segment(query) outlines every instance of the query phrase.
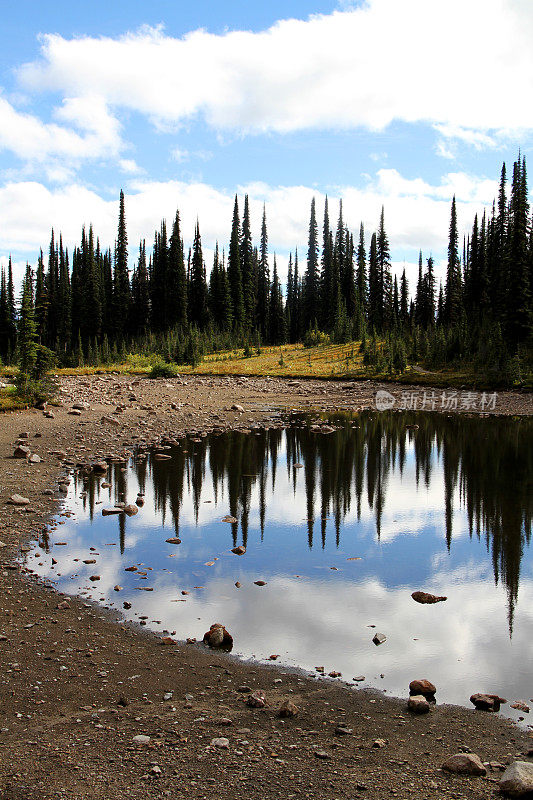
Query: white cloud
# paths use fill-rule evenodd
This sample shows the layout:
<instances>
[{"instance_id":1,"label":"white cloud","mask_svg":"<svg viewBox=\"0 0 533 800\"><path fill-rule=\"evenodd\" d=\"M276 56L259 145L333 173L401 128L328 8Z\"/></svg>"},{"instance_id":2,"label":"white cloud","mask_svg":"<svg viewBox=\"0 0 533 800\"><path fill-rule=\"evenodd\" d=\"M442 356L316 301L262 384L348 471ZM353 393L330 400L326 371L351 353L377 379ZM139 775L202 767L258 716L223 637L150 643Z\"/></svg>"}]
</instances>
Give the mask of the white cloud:
<instances>
[{"instance_id":1,"label":"white cloud","mask_svg":"<svg viewBox=\"0 0 533 800\"><path fill-rule=\"evenodd\" d=\"M161 28L145 28L116 38L87 36L68 40L57 34L43 36L41 59L18 70L23 85L31 89L60 91L66 99L67 113L80 124L87 116L76 104L89 105L88 98L99 98L103 108L130 109L148 116L157 126L175 126L199 114L216 129L287 132L311 127L383 129L394 120L442 125L441 135L458 137L477 146L489 146L494 139L486 131L533 129L533 106L523 100L523 88L533 82L533 6L520 0L450 0L446 4L415 0L370 0L354 8L311 17L307 20L281 20L264 32L231 31L218 36L199 29L177 39L165 34Z\"/></svg>"},{"instance_id":2,"label":"white cloud","mask_svg":"<svg viewBox=\"0 0 533 800\"><path fill-rule=\"evenodd\" d=\"M136 175L141 174L145 171L132 159L119 159L119 167L124 174Z\"/></svg>"},{"instance_id":3,"label":"white cloud","mask_svg":"<svg viewBox=\"0 0 533 800\"><path fill-rule=\"evenodd\" d=\"M357 238L360 221L364 223L368 241L379 220L381 206L385 205L385 221L393 255L400 250L412 253L406 264L409 280L416 280L418 249L422 248L426 257L432 252L438 257L446 249L451 197L456 194L459 220L468 230L475 213L490 205L497 192L497 182L458 173L448 173L437 186L420 179L407 179L394 169L381 169L365 187L331 187L329 197L331 225L335 227L338 210L338 198L343 197L344 221ZM109 200L76 183L50 189L37 181L9 182L0 189L0 250L36 260L39 247L47 247L51 228L62 231L64 243L70 247L79 242L82 225L92 224L104 247L112 244L116 235L118 204L116 199ZM221 248L227 248L233 209L234 194L199 182L168 181L164 182L134 178L126 191L126 212L131 255L135 257L138 240L145 237L149 246L162 218L170 223L178 207L186 243L191 241L195 223L198 215L207 265L211 266L211 252L217 239ZM243 195L248 192L254 240L259 241L263 204L266 204L270 254L276 252L281 276L285 279L288 253L298 246L301 263L306 260L309 212L312 196L316 198L318 223L321 228L325 196L308 186L270 186L261 182L238 186L241 214ZM400 261L395 265L400 273L404 263Z\"/></svg>"},{"instance_id":4,"label":"white cloud","mask_svg":"<svg viewBox=\"0 0 533 800\"><path fill-rule=\"evenodd\" d=\"M72 123L83 132L79 133L63 124L45 123L33 114L19 112L4 97L0 96L0 149L9 151L19 158L34 164L44 166L49 180L67 180L72 178L73 170L83 159L116 157L122 147L119 134L118 121L109 114L101 98L83 99L79 98L67 100L55 112L56 118L68 125Z\"/></svg>"},{"instance_id":5,"label":"white cloud","mask_svg":"<svg viewBox=\"0 0 533 800\"><path fill-rule=\"evenodd\" d=\"M491 136L481 131L471 130L459 125L451 124L439 124L434 127L441 136L448 140L457 140L462 141L471 145L477 150L496 147L496 140Z\"/></svg>"}]
</instances>

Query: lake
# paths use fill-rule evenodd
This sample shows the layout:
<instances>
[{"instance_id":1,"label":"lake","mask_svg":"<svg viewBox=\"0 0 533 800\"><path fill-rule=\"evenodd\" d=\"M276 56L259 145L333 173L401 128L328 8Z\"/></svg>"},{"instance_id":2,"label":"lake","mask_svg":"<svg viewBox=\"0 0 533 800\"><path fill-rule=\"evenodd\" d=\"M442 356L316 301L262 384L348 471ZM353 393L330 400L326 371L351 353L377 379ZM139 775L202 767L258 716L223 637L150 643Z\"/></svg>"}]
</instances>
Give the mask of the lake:
<instances>
[{"instance_id":1,"label":"lake","mask_svg":"<svg viewBox=\"0 0 533 800\"><path fill-rule=\"evenodd\" d=\"M213 622L222 622L234 637L234 655L262 660L279 654L277 663L316 672L316 666L341 673L344 681L406 697L411 679L428 677L437 687L437 701L468 705L472 692L496 692L511 701L533 699L533 572L530 546L533 503L533 420L522 418L476 418L458 414L369 412L352 415L295 415L269 427L183 438L156 449L138 451L129 463L113 463L105 475L74 473L64 504L65 510L28 556L29 567L64 591L122 609L125 617L178 639L201 638ZM144 503L136 515L101 516L117 502L135 503L139 492ZM447 601L423 606L410 597L417 589L448 597ZM516 719L524 714L505 705L501 712ZM376 632L387 637L378 647L371 641ZM231 553L238 544L247 548L244 556ZM181 544L165 542L178 537Z\"/></svg>"}]
</instances>

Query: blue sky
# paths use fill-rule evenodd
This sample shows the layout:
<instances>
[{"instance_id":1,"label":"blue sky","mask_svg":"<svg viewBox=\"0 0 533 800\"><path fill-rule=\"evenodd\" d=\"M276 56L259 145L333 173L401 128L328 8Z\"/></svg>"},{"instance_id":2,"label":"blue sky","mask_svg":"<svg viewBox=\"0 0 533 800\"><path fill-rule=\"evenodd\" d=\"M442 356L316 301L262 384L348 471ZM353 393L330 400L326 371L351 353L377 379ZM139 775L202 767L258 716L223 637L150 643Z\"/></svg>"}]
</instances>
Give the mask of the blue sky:
<instances>
[{"instance_id":1,"label":"blue sky","mask_svg":"<svg viewBox=\"0 0 533 800\"><path fill-rule=\"evenodd\" d=\"M266 202L271 254L276 251L283 274L289 252L297 246L304 257L310 200L315 194L320 217L326 192L334 224L342 196L346 222L356 232L362 220L369 239L383 203L395 270L405 267L413 280L419 250L444 262L450 200L457 194L460 223L468 229L475 213L492 203L502 161L512 162L520 146L527 157L533 144L533 111L527 99L533 84L533 9L527 0L449 0L446 6L433 0L368 0L364 2L212 2L98 0L90 4L32 1L4 6L0 53L0 261L12 254L19 275L26 259L35 264L39 246L46 247L52 225L71 247L79 238L82 225L92 222L104 246L114 243L119 189L124 188L132 258L141 235L150 242L162 216L171 218L179 206L186 245L198 214L208 263L215 240L227 247L233 194L250 194L254 233L258 238L262 203Z\"/></svg>"}]
</instances>

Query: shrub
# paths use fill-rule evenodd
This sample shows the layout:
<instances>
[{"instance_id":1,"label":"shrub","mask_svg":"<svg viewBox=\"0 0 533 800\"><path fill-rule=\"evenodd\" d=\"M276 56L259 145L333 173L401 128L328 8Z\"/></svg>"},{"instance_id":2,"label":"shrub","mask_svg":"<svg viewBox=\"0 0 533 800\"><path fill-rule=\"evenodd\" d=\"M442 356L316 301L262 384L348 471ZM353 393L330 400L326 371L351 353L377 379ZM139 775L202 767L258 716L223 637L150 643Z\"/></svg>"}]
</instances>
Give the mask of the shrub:
<instances>
[{"instance_id":1,"label":"shrub","mask_svg":"<svg viewBox=\"0 0 533 800\"><path fill-rule=\"evenodd\" d=\"M162 361L158 361L153 365L148 377L153 379L162 378L170 378L178 376L178 371L176 367L173 363L167 363Z\"/></svg>"},{"instance_id":2,"label":"shrub","mask_svg":"<svg viewBox=\"0 0 533 800\"><path fill-rule=\"evenodd\" d=\"M308 348L330 343L330 339L328 335L324 332L319 330L317 326L313 328L309 328L304 337L304 347Z\"/></svg>"}]
</instances>

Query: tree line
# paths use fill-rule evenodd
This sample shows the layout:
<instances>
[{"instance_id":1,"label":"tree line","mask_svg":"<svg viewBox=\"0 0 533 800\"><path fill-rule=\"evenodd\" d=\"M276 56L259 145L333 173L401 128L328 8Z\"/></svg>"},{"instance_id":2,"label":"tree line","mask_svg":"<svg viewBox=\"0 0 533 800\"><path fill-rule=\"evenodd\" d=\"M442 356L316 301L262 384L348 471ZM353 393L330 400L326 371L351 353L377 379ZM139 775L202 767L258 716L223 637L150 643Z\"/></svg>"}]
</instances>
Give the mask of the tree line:
<instances>
[{"instance_id":1,"label":"tree line","mask_svg":"<svg viewBox=\"0 0 533 800\"><path fill-rule=\"evenodd\" d=\"M451 205L446 280L437 287L433 258L420 255L417 285L411 292L404 268L399 280L392 274L390 248L383 208L376 231L371 234L369 247L362 222L355 237L344 222L341 200L336 228L331 225L327 197L319 233L315 198L311 203L306 254L303 265L297 250L290 254L285 295L282 289L275 256L270 258L265 207L258 245L252 239L248 195L244 199L242 217L236 195L227 253L216 245L209 276L204 258L199 221L195 226L193 242L186 253L178 211L169 227L163 219L150 250L142 240L130 271L124 193L120 193L118 227L114 248L103 249L91 226L82 230L80 244L70 253L53 231L46 259L41 250L35 269L27 265L18 303L15 296L11 258L0 274L0 358L6 363L20 362L30 337L30 361L35 348L49 348L61 365L114 361L130 352L158 352L169 360L181 362L197 358L198 353L237 346L254 347L299 342L316 345L328 337L337 343L360 339L366 365L401 370L407 357L437 365L467 359L491 365L496 372L513 359L530 363L533 313L533 228L529 214L525 157L518 155L509 187L504 163L498 193L490 211L474 219L471 232L460 247L455 196Z\"/></svg>"}]
</instances>

